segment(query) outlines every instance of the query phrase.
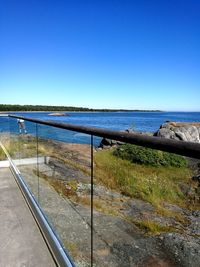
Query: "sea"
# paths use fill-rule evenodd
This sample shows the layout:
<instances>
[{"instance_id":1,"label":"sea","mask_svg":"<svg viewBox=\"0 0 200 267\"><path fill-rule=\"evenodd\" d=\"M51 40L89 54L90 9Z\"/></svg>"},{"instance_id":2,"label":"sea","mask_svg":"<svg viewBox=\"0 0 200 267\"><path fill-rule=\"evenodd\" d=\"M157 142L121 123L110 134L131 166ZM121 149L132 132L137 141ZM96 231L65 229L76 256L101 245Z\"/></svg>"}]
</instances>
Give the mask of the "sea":
<instances>
[{"instance_id":1,"label":"sea","mask_svg":"<svg viewBox=\"0 0 200 267\"><path fill-rule=\"evenodd\" d=\"M149 132L154 133L159 129L160 125L167 121L186 122L200 122L200 112L66 112L67 116L49 116L50 112L17 112L11 114L30 118L74 124L107 129L121 131L129 129L140 132ZM68 142L89 143L90 141L90 136L80 133L69 131L67 131L53 127L43 125L38 127L37 133L40 137L45 138ZM18 132L18 126L15 119L11 119L7 117L0 116L0 132ZM26 122L26 128L29 134L36 135L36 128L34 123ZM95 144L98 145L100 138L95 138Z\"/></svg>"}]
</instances>

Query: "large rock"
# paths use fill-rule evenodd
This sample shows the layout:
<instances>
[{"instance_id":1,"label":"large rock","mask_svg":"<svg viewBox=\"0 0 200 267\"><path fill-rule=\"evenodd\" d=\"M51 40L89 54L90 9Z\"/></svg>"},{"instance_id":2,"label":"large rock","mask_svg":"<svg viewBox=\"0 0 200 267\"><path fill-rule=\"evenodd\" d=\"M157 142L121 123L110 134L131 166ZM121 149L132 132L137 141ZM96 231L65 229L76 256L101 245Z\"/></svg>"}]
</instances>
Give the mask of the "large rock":
<instances>
[{"instance_id":1,"label":"large rock","mask_svg":"<svg viewBox=\"0 0 200 267\"><path fill-rule=\"evenodd\" d=\"M195 267L200 266L200 246L199 239L189 236L185 236L175 233L169 233L167 234L163 234L162 238L163 240L163 247L167 252L168 254L172 255L176 262L180 264L180 266L185 267Z\"/></svg>"},{"instance_id":2,"label":"large rock","mask_svg":"<svg viewBox=\"0 0 200 267\"><path fill-rule=\"evenodd\" d=\"M160 126L160 129L153 135L156 136L157 136L165 138L179 140L192 142L196 142L200 143L200 123L190 123L170 122L166 122Z\"/></svg>"}]
</instances>

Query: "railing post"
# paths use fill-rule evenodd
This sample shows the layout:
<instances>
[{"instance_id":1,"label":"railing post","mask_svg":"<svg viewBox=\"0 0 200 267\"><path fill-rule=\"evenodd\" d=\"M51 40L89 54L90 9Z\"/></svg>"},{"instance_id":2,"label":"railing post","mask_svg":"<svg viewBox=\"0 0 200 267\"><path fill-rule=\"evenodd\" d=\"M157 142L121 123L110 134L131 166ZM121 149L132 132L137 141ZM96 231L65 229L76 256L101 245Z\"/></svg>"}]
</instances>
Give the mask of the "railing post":
<instances>
[{"instance_id":1,"label":"railing post","mask_svg":"<svg viewBox=\"0 0 200 267\"><path fill-rule=\"evenodd\" d=\"M93 147L94 149L93 142L93 135L91 135L91 266L93 266L93 222L94 224L93 220L94 212L93 208L94 194L94 168L93 170L94 166L94 162Z\"/></svg>"}]
</instances>

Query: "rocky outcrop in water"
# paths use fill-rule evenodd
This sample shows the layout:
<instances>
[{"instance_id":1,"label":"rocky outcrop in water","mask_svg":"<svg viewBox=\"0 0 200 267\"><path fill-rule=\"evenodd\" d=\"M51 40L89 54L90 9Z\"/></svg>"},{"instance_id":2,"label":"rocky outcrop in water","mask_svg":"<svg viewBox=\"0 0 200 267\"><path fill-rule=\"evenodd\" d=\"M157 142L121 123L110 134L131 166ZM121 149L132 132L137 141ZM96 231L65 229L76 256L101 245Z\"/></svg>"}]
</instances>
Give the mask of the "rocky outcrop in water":
<instances>
[{"instance_id":1,"label":"rocky outcrop in water","mask_svg":"<svg viewBox=\"0 0 200 267\"><path fill-rule=\"evenodd\" d=\"M56 113L51 113L47 115L49 116L69 116L69 114L58 112L54 112Z\"/></svg>"},{"instance_id":2,"label":"rocky outcrop in water","mask_svg":"<svg viewBox=\"0 0 200 267\"><path fill-rule=\"evenodd\" d=\"M160 129L153 135L155 136L172 139L186 141L192 142L196 142L200 143L200 123L190 123L172 122L166 122L160 126Z\"/></svg>"}]
</instances>

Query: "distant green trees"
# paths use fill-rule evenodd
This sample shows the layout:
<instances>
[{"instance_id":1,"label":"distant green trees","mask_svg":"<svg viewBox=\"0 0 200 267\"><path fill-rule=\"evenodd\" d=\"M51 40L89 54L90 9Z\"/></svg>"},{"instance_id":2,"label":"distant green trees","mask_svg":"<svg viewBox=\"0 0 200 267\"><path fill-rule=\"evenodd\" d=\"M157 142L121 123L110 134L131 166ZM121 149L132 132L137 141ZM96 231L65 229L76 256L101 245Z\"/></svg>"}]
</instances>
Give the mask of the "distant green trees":
<instances>
[{"instance_id":1,"label":"distant green trees","mask_svg":"<svg viewBox=\"0 0 200 267\"><path fill-rule=\"evenodd\" d=\"M56 106L38 105L18 105L4 104L0 104L0 111L8 112L9 111L64 111L86 111L90 112L95 111L107 112L124 111L124 112L133 111L138 112L136 111L145 112L151 112L155 111L159 112L159 110L135 110L117 109L93 109L82 107L63 106Z\"/></svg>"},{"instance_id":2,"label":"distant green trees","mask_svg":"<svg viewBox=\"0 0 200 267\"><path fill-rule=\"evenodd\" d=\"M37 105L16 105L4 104L0 104L0 111L90 111L90 109L89 108L77 107L73 107L59 106L55 106Z\"/></svg>"}]
</instances>

